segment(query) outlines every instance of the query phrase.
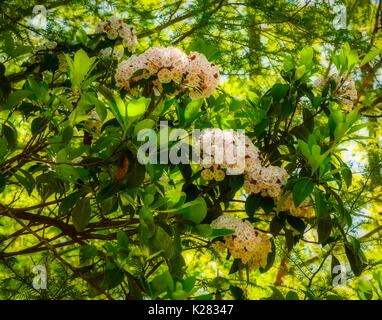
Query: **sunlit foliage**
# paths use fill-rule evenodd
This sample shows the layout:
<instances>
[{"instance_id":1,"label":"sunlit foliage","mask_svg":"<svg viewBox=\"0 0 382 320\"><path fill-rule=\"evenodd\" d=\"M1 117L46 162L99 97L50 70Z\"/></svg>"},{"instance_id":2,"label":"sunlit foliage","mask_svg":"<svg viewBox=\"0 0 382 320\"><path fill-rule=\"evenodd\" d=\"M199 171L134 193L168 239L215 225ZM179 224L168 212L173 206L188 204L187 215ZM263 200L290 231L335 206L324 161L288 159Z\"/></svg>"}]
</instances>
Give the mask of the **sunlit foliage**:
<instances>
[{"instance_id":1,"label":"sunlit foliage","mask_svg":"<svg viewBox=\"0 0 382 320\"><path fill-rule=\"evenodd\" d=\"M3 0L0 4L0 299L357 299L382 299L381 208L381 108L382 1L362 0L346 1L229 0L155 1L46 1L43 6L34 1ZM138 137L141 129L154 129L158 135L165 131L160 121L168 121L168 130L183 129L189 135L194 128L244 129L247 138L244 171L233 174L236 165L143 164L138 161L138 150L144 142ZM167 137L159 141L158 154L167 154L176 143ZM46 272L47 288L37 288L34 280ZM224 136L225 141L237 143L240 139L233 134Z\"/></svg>"}]
</instances>

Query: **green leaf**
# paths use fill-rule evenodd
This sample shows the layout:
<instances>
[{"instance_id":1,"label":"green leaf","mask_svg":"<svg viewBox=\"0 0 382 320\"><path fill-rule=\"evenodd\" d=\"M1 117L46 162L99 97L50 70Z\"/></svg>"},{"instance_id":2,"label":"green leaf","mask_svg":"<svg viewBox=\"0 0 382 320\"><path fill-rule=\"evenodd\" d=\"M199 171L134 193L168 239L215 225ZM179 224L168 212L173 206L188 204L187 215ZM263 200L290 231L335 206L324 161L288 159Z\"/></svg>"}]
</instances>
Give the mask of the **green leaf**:
<instances>
[{"instance_id":1,"label":"green leaf","mask_svg":"<svg viewBox=\"0 0 382 320\"><path fill-rule=\"evenodd\" d=\"M229 273L230 274L236 273L240 268L241 270L242 264L241 259L234 259L234 260L230 268Z\"/></svg>"},{"instance_id":2,"label":"green leaf","mask_svg":"<svg viewBox=\"0 0 382 320\"><path fill-rule=\"evenodd\" d=\"M66 126L62 132L62 140L64 144L68 144L72 138L73 136L73 127L71 126L67 126L67 128Z\"/></svg>"},{"instance_id":3,"label":"green leaf","mask_svg":"<svg viewBox=\"0 0 382 320\"><path fill-rule=\"evenodd\" d=\"M357 50L349 50L349 52L346 57L347 63L347 69L349 72L353 70L357 63L359 59L358 57Z\"/></svg>"},{"instance_id":4,"label":"green leaf","mask_svg":"<svg viewBox=\"0 0 382 320\"><path fill-rule=\"evenodd\" d=\"M183 125L187 126L189 125L199 117L201 109L201 107L203 104L203 99L198 99L196 100L192 100L186 107L184 112L185 124Z\"/></svg>"},{"instance_id":5,"label":"green leaf","mask_svg":"<svg viewBox=\"0 0 382 320\"><path fill-rule=\"evenodd\" d=\"M96 112L99 117L100 117L101 121L104 121L106 119L107 115L107 110L105 104L104 104L100 102L98 103L96 103Z\"/></svg>"},{"instance_id":6,"label":"green leaf","mask_svg":"<svg viewBox=\"0 0 382 320\"><path fill-rule=\"evenodd\" d=\"M212 229L211 238L212 239L219 237L230 235L234 233L234 230L226 229Z\"/></svg>"},{"instance_id":7,"label":"green leaf","mask_svg":"<svg viewBox=\"0 0 382 320\"><path fill-rule=\"evenodd\" d=\"M271 94L276 101L279 100L280 100L285 97L289 89L289 85L288 84L284 84L276 83L271 89Z\"/></svg>"},{"instance_id":8,"label":"green leaf","mask_svg":"<svg viewBox=\"0 0 382 320\"><path fill-rule=\"evenodd\" d=\"M167 258L171 258L171 250L173 242L171 237L169 235L162 227L158 226L157 225L154 237L151 240L151 247L155 249L155 251L160 251L162 250L165 254Z\"/></svg>"},{"instance_id":9,"label":"green leaf","mask_svg":"<svg viewBox=\"0 0 382 320\"><path fill-rule=\"evenodd\" d=\"M190 293L189 293L184 290L183 289L182 284L179 282L177 282L176 285L176 290L172 293L171 298L175 300L185 300L189 297Z\"/></svg>"},{"instance_id":10,"label":"green leaf","mask_svg":"<svg viewBox=\"0 0 382 320\"><path fill-rule=\"evenodd\" d=\"M129 171L124 180L126 181L126 186L129 188L137 188L141 186L144 181L145 177L146 169L145 171L145 166L141 164L137 161L136 160L132 160L129 167Z\"/></svg>"},{"instance_id":11,"label":"green leaf","mask_svg":"<svg viewBox=\"0 0 382 320\"><path fill-rule=\"evenodd\" d=\"M276 287L272 286L271 289L273 293L272 294L269 298L266 299L270 300L285 300L284 296Z\"/></svg>"},{"instance_id":12,"label":"green leaf","mask_svg":"<svg viewBox=\"0 0 382 320\"><path fill-rule=\"evenodd\" d=\"M82 27L78 28L74 36L75 41L80 43L85 46L87 46L88 42L89 42L89 38L86 32Z\"/></svg>"},{"instance_id":13,"label":"green leaf","mask_svg":"<svg viewBox=\"0 0 382 320\"><path fill-rule=\"evenodd\" d=\"M97 256L98 252L97 248L93 245L85 245L80 247L80 259L81 261L85 261L93 258Z\"/></svg>"},{"instance_id":14,"label":"green leaf","mask_svg":"<svg viewBox=\"0 0 382 320\"><path fill-rule=\"evenodd\" d=\"M309 160L310 154L311 154L307 143L302 140L299 139L298 141L298 145L301 152L307 160L308 158Z\"/></svg>"},{"instance_id":15,"label":"green leaf","mask_svg":"<svg viewBox=\"0 0 382 320\"><path fill-rule=\"evenodd\" d=\"M143 97L140 97L140 98L130 101L127 105L127 116L129 119L132 118L136 118L144 114L149 104L151 99Z\"/></svg>"},{"instance_id":16,"label":"green leaf","mask_svg":"<svg viewBox=\"0 0 382 320\"><path fill-rule=\"evenodd\" d=\"M317 158L321 155L321 147L319 145L315 144L314 144L311 149L311 153L314 158L318 157Z\"/></svg>"},{"instance_id":17,"label":"green leaf","mask_svg":"<svg viewBox=\"0 0 382 320\"><path fill-rule=\"evenodd\" d=\"M9 125L10 126L3 124L2 126L2 130L3 134L7 140L8 144L8 148L12 150L16 148L18 143L17 140L17 132L15 128L13 126Z\"/></svg>"},{"instance_id":18,"label":"green leaf","mask_svg":"<svg viewBox=\"0 0 382 320\"><path fill-rule=\"evenodd\" d=\"M233 232L234 234L234 230L224 229L214 229L208 224L200 224L195 227L200 235L206 238L208 238L212 240L216 238L232 234Z\"/></svg>"},{"instance_id":19,"label":"green leaf","mask_svg":"<svg viewBox=\"0 0 382 320\"><path fill-rule=\"evenodd\" d=\"M379 290L382 291L382 271L375 271L377 272L373 272L373 278L378 284Z\"/></svg>"},{"instance_id":20,"label":"green leaf","mask_svg":"<svg viewBox=\"0 0 382 320\"><path fill-rule=\"evenodd\" d=\"M289 215L286 216L287 220L290 225L301 234L303 234L305 230L305 226L306 228L304 221L300 218Z\"/></svg>"},{"instance_id":21,"label":"green leaf","mask_svg":"<svg viewBox=\"0 0 382 320\"><path fill-rule=\"evenodd\" d=\"M244 291L240 288L236 286L230 285L230 288L229 288L232 295L235 299L236 300L246 300L244 293Z\"/></svg>"},{"instance_id":22,"label":"green leaf","mask_svg":"<svg viewBox=\"0 0 382 320\"><path fill-rule=\"evenodd\" d=\"M277 236L285 225L285 215L275 215L271 221L270 224L270 232L273 234L271 235Z\"/></svg>"},{"instance_id":23,"label":"green leaf","mask_svg":"<svg viewBox=\"0 0 382 320\"><path fill-rule=\"evenodd\" d=\"M294 204L297 207L310 195L313 190L314 186L313 182L307 179L301 179L294 184L292 192Z\"/></svg>"},{"instance_id":24,"label":"green leaf","mask_svg":"<svg viewBox=\"0 0 382 320\"><path fill-rule=\"evenodd\" d=\"M18 181L27 191L29 196L30 196L34 189L35 185L35 181L32 175L26 171L25 170L21 170L19 171L23 173L23 175L15 174L15 176Z\"/></svg>"},{"instance_id":25,"label":"green leaf","mask_svg":"<svg viewBox=\"0 0 382 320\"><path fill-rule=\"evenodd\" d=\"M382 53L382 48L374 47L366 54L360 63L360 67L364 66L366 64L376 57Z\"/></svg>"},{"instance_id":26,"label":"green leaf","mask_svg":"<svg viewBox=\"0 0 382 320\"><path fill-rule=\"evenodd\" d=\"M82 83L83 83L94 64L96 57L89 58L86 52L82 49L81 49L75 53L73 61L67 54L66 57L69 66L71 83L73 88L77 87L81 87Z\"/></svg>"},{"instance_id":27,"label":"green leaf","mask_svg":"<svg viewBox=\"0 0 382 320\"><path fill-rule=\"evenodd\" d=\"M28 90L19 90L12 92L8 97L5 104L6 109L9 109L17 105L24 99L30 96L31 96L32 92Z\"/></svg>"},{"instance_id":28,"label":"green leaf","mask_svg":"<svg viewBox=\"0 0 382 320\"><path fill-rule=\"evenodd\" d=\"M291 230L287 229L285 229L285 235L286 243L288 251L289 253L293 248L295 243L294 238L293 232Z\"/></svg>"},{"instance_id":29,"label":"green leaf","mask_svg":"<svg viewBox=\"0 0 382 320\"><path fill-rule=\"evenodd\" d=\"M245 209L248 216L251 217L253 216L256 210L259 206L262 198L257 195L252 194L248 196L245 203Z\"/></svg>"},{"instance_id":30,"label":"green leaf","mask_svg":"<svg viewBox=\"0 0 382 320\"><path fill-rule=\"evenodd\" d=\"M187 52L195 51L204 54L209 61L213 61L217 59L221 54L221 53L218 48L211 43L211 41L205 41L202 37L198 37L193 39L187 49Z\"/></svg>"},{"instance_id":31,"label":"green leaf","mask_svg":"<svg viewBox=\"0 0 382 320\"><path fill-rule=\"evenodd\" d=\"M143 202L146 206L150 206L153 202L155 200L155 196L152 194L146 193L143 198Z\"/></svg>"},{"instance_id":32,"label":"green leaf","mask_svg":"<svg viewBox=\"0 0 382 320\"><path fill-rule=\"evenodd\" d=\"M229 287L230 283L229 279L219 276L216 277L212 279L213 280L209 283L211 287L216 288L218 291L223 290L227 290Z\"/></svg>"},{"instance_id":33,"label":"green leaf","mask_svg":"<svg viewBox=\"0 0 382 320\"><path fill-rule=\"evenodd\" d=\"M196 278L194 276L190 276L188 277L182 281L183 287L183 289L187 292L191 292L194 287L196 282Z\"/></svg>"},{"instance_id":34,"label":"green leaf","mask_svg":"<svg viewBox=\"0 0 382 320\"><path fill-rule=\"evenodd\" d=\"M117 241L120 248L124 249L128 249L129 245L129 240L125 232L121 231L118 231L117 234Z\"/></svg>"},{"instance_id":35,"label":"green leaf","mask_svg":"<svg viewBox=\"0 0 382 320\"><path fill-rule=\"evenodd\" d=\"M163 198L161 198L152 206L155 207L160 207L166 204L166 208L169 209L176 208L184 204L186 198L186 194L183 192L179 190L174 189L168 191Z\"/></svg>"},{"instance_id":36,"label":"green leaf","mask_svg":"<svg viewBox=\"0 0 382 320\"><path fill-rule=\"evenodd\" d=\"M345 243L345 252L349 262L352 270L356 276L358 276L362 273L363 265L361 259L359 255L359 249L355 248L354 244L350 243Z\"/></svg>"},{"instance_id":37,"label":"green leaf","mask_svg":"<svg viewBox=\"0 0 382 320\"><path fill-rule=\"evenodd\" d=\"M298 294L294 291L289 291L287 294L285 299L288 300L299 300L299 298Z\"/></svg>"},{"instance_id":38,"label":"green leaf","mask_svg":"<svg viewBox=\"0 0 382 320\"><path fill-rule=\"evenodd\" d=\"M345 181L347 188L349 188L351 186L352 182L352 172L347 165L343 164L345 165L342 168L342 172L341 170L343 180Z\"/></svg>"},{"instance_id":39,"label":"green leaf","mask_svg":"<svg viewBox=\"0 0 382 320\"><path fill-rule=\"evenodd\" d=\"M31 124L31 131L33 135L35 135L40 132L44 130L46 127L47 122L46 118L42 117L38 117L34 119L33 120Z\"/></svg>"},{"instance_id":40,"label":"green leaf","mask_svg":"<svg viewBox=\"0 0 382 320\"><path fill-rule=\"evenodd\" d=\"M98 193L96 197L98 202L105 200L114 196L120 191L121 191L123 187L122 183L117 182L119 183L113 183L101 189Z\"/></svg>"},{"instance_id":41,"label":"green leaf","mask_svg":"<svg viewBox=\"0 0 382 320\"><path fill-rule=\"evenodd\" d=\"M304 65L302 65L296 68L295 76L295 80L298 80L304 76L306 71L306 66Z\"/></svg>"},{"instance_id":42,"label":"green leaf","mask_svg":"<svg viewBox=\"0 0 382 320\"><path fill-rule=\"evenodd\" d=\"M346 71L351 72L355 66L358 61L358 55L356 50L351 49L349 44L345 43L339 51L337 51L338 53L333 55L333 61L336 66L336 67L340 74L344 73Z\"/></svg>"},{"instance_id":43,"label":"green leaf","mask_svg":"<svg viewBox=\"0 0 382 320\"><path fill-rule=\"evenodd\" d=\"M48 84L45 82L36 80L34 77L30 76L27 83L30 90L33 94L32 98L34 97L43 102L44 103L48 103L50 98L49 95Z\"/></svg>"},{"instance_id":44,"label":"green leaf","mask_svg":"<svg viewBox=\"0 0 382 320\"><path fill-rule=\"evenodd\" d=\"M209 238L211 235L213 230L209 224L200 224L196 226L196 229L201 236L207 238Z\"/></svg>"},{"instance_id":45,"label":"green leaf","mask_svg":"<svg viewBox=\"0 0 382 320\"><path fill-rule=\"evenodd\" d=\"M273 211L274 205L275 205L274 202L273 198L269 197L260 197L260 201L259 203L260 207L264 210L265 213L269 213Z\"/></svg>"},{"instance_id":46,"label":"green leaf","mask_svg":"<svg viewBox=\"0 0 382 320\"><path fill-rule=\"evenodd\" d=\"M122 283L124 278L124 272L118 268L116 267L108 270L108 267L105 271L102 283L102 287L106 289L110 289L114 288Z\"/></svg>"},{"instance_id":47,"label":"green leaf","mask_svg":"<svg viewBox=\"0 0 382 320\"><path fill-rule=\"evenodd\" d=\"M65 192L62 180L61 180L57 177L56 173L52 171L48 171L48 172L42 174L36 177L36 182L37 190L40 195L43 199L47 199L48 197L54 193L57 195L58 194L62 194Z\"/></svg>"},{"instance_id":48,"label":"green leaf","mask_svg":"<svg viewBox=\"0 0 382 320\"><path fill-rule=\"evenodd\" d=\"M300 64L301 64L305 65L307 69L311 69L313 65L313 55L314 53L312 48L308 46L307 46L303 48L300 53Z\"/></svg>"},{"instance_id":49,"label":"green leaf","mask_svg":"<svg viewBox=\"0 0 382 320\"><path fill-rule=\"evenodd\" d=\"M65 164L58 164L55 169L57 176L62 180L66 182L72 183L78 180L79 179L84 179L88 176L88 172L86 169L79 167L75 167L71 165Z\"/></svg>"},{"instance_id":50,"label":"green leaf","mask_svg":"<svg viewBox=\"0 0 382 320\"><path fill-rule=\"evenodd\" d=\"M382 271L375 271L377 272L373 272L373 278L378 284L379 290L382 291Z\"/></svg>"},{"instance_id":51,"label":"green leaf","mask_svg":"<svg viewBox=\"0 0 382 320\"><path fill-rule=\"evenodd\" d=\"M153 215L150 209L145 206L143 206L139 212L139 217L141 222L144 226L147 229L145 229L147 232L147 237L150 238L154 235L156 227L155 224Z\"/></svg>"},{"instance_id":52,"label":"green leaf","mask_svg":"<svg viewBox=\"0 0 382 320\"><path fill-rule=\"evenodd\" d=\"M301 140L298 140L298 145L301 152L308 161L314 172L317 170L326 158L329 151L327 151L323 154L321 156L321 147L318 145L314 143L316 139L314 135L310 135L309 138L309 145L305 142Z\"/></svg>"},{"instance_id":53,"label":"green leaf","mask_svg":"<svg viewBox=\"0 0 382 320\"><path fill-rule=\"evenodd\" d=\"M361 300L371 300L373 297L373 289L369 282L365 280L361 279L360 279L358 283L358 288L357 292L358 296Z\"/></svg>"},{"instance_id":54,"label":"green leaf","mask_svg":"<svg viewBox=\"0 0 382 320\"><path fill-rule=\"evenodd\" d=\"M90 220L91 214L91 210L90 199L85 197L81 199L81 200L73 209L71 213L72 215L73 223L77 231L80 232L84 230L88 224Z\"/></svg>"},{"instance_id":55,"label":"green leaf","mask_svg":"<svg viewBox=\"0 0 382 320\"><path fill-rule=\"evenodd\" d=\"M175 288L175 284L173 279L171 275L168 271L166 271L161 274L155 277L151 282L151 286L154 292L154 295L158 295L166 291L173 292Z\"/></svg>"},{"instance_id":56,"label":"green leaf","mask_svg":"<svg viewBox=\"0 0 382 320\"><path fill-rule=\"evenodd\" d=\"M303 120L304 120L303 124L304 128L305 128L310 132L308 133L312 133L314 128L314 117L312 113L309 109L305 108L303 110Z\"/></svg>"},{"instance_id":57,"label":"green leaf","mask_svg":"<svg viewBox=\"0 0 382 320\"><path fill-rule=\"evenodd\" d=\"M58 210L59 214L60 215L64 215L74 207L79 198L80 198L81 194L80 192L73 192L64 199L61 203Z\"/></svg>"},{"instance_id":58,"label":"green leaf","mask_svg":"<svg viewBox=\"0 0 382 320\"><path fill-rule=\"evenodd\" d=\"M328 216L327 216L323 218L319 218L318 221L317 234L318 232L318 242L320 243L324 243L329 237L331 233L333 226L332 220L329 214Z\"/></svg>"},{"instance_id":59,"label":"green leaf","mask_svg":"<svg viewBox=\"0 0 382 320\"><path fill-rule=\"evenodd\" d=\"M321 191L317 190L316 189L314 194L315 196L315 208L316 214L318 218L323 218L327 216L329 214L326 203L322 194Z\"/></svg>"},{"instance_id":60,"label":"green leaf","mask_svg":"<svg viewBox=\"0 0 382 320\"><path fill-rule=\"evenodd\" d=\"M205 201L204 198L199 196L194 200L186 203L182 206L180 211L183 217L187 220L189 220L195 223L195 224L199 224L203 221L207 214L207 206Z\"/></svg>"}]
</instances>

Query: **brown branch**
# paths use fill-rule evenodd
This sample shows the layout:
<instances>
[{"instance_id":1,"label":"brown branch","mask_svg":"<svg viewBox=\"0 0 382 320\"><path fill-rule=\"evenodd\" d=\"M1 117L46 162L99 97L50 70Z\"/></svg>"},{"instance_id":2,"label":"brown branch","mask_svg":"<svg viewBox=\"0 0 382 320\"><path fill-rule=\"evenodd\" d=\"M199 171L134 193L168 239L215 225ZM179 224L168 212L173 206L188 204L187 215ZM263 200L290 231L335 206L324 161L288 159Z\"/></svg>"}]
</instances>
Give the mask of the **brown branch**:
<instances>
[{"instance_id":1,"label":"brown branch","mask_svg":"<svg viewBox=\"0 0 382 320\"><path fill-rule=\"evenodd\" d=\"M105 295L107 299L111 300L115 300L113 298L106 290L95 283L90 278L83 274L76 268L74 267L62 257L61 256L57 251L55 247L50 244L47 240L41 237L34 231L22 221L19 219L17 217L14 213L8 211L9 215L17 221L20 225L29 230L29 232L35 236L39 241L44 243L46 245L56 258L58 260L75 274L82 279L88 283L96 289L101 292Z\"/></svg>"},{"instance_id":2,"label":"brown branch","mask_svg":"<svg viewBox=\"0 0 382 320\"><path fill-rule=\"evenodd\" d=\"M21 255L34 253L49 250L49 248L41 245L44 243L40 243L36 245L28 248L17 251L11 252L0 252L0 259L2 259ZM76 242L72 240L66 242L55 244L57 245L52 245L55 249L70 245L77 243Z\"/></svg>"}]
</instances>

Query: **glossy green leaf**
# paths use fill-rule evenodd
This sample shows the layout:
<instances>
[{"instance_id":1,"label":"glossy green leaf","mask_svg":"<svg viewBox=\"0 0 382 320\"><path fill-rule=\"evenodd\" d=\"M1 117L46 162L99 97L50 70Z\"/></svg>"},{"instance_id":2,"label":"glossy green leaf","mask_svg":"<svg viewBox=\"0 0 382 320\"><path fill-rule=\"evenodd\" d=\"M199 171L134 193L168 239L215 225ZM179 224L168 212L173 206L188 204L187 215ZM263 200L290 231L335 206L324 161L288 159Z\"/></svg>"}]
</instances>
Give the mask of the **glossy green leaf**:
<instances>
[{"instance_id":1,"label":"glossy green leaf","mask_svg":"<svg viewBox=\"0 0 382 320\"><path fill-rule=\"evenodd\" d=\"M296 207L298 207L312 192L314 187L314 183L311 181L307 179L302 179L298 181L293 185L292 196L293 194L293 200Z\"/></svg>"},{"instance_id":2,"label":"glossy green leaf","mask_svg":"<svg viewBox=\"0 0 382 320\"><path fill-rule=\"evenodd\" d=\"M201 197L199 197L194 200L186 203L182 206L180 211L181 211L182 216L187 220L189 220L197 224L201 223L203 221L207 214L207 206L205 200Z\"/></svg>"},{"instance_id":3,"label":"glossy green leaf","mask_svg":"<svg viewBox=\"0 0 382 320\"><path fill-rule=\"evenodd\" d=\"M90 220L91 214L91 210L90 199L85 197L79 201L79 202L72 210L71 212L73 223L77 231L79 232L84 230L88 224Z\"/></svg>"},{"instance_id":4,"label":"glossy green leaf","mask_svg":"<svg viewBox=\"0 0 382 320\"><path fill-rule=\"evenodd\" d=\"M96 59L96 57L89 58L86 52L82 49L81 49L75 53L73 61L67 54L66 57L69 66L71 83L73 88L80 87L83 82L93 66Z\"/></svg>"}]
</instances>

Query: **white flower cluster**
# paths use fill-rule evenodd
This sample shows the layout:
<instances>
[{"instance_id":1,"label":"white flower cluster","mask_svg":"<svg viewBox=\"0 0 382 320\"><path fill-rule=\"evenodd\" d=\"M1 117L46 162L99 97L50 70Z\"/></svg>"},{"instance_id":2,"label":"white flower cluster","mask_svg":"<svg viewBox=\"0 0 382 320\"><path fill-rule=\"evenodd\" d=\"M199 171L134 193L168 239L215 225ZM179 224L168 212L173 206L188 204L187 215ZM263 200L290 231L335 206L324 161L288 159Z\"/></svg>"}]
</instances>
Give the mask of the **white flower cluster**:
<instances>
[{"instance_id":1,"label":"white flower cluster","mask_svg":"<svg viewBox=\"0 0 382 320\"><path fill-rule=\"evenodd\" d=\"M191 99L197 99L205 97L209 97L215 90L218 85L220 80L219 71L216 65L212 64L207 60L205 56L196 52L191 52L188 56L189 62L186 68L184 84L189 90L189 94Z\"/></svg>"},{"instance_id":2,"label":"white flower cluster","mask_svg":"<svg viewBox=\"0 0 382 320\"><path fill-rule=\"evenodd\" d=\"M295 205L293 200L292 195L289 191L288 193L284 195L280 198L278 202L279 206L279 211L287 211L293 216L301 218L309 219L314 217L315 215L314 210L310 202L309 198L306 198L297 208Z\"/></svg>"},{"instance_id":3,"label":"white flower cluster","mask_svg":"<svg viewBox=\"0 0 382 320\"><path fill-rule=\"evenodd\" d=\"M109 39L113 40L119 37L122 39L122 45L126 48L131 52L134 52L138 43L135 28L123 22L123 20L113 16L108 19L109 20L103 21L98 23L95 28L97 33L105 33Z\"/></svg>"},{"instance_id":4,"label":"white flower cluster","mask_svg":"<svg viewBox=\"0 0 382 320\"><path fill-rule=\"evenodd\" d=\"M275 166L271 166L265 167L257 166L251 171L246 173L245 178L244 186L244 190L248 193L260 194L262 196L267 196L271 197L276 198L280 196L282 191L282 186L286 184L289 176L285 169L280 167Z\"/></svg>"},{"instance_id":5,"label":"white flower cluster","mask_svg":"<svg viewBox=\"0 0 382 320\"><path fill-rule=\"evenodd\" d=\"M208 62L204 55L197 53L191 53L188 57L184 52L177 48L173 47L155 47L149 49L140 55L131 57L127 60L121 62L117 69L116 76L116 81L118 85L125 87L126 90L130 90L144 79L150 79L154 88L155 93L158 95L163 92L163 84L172 83L176 85L175 92L189 92L190 97L193 99L210 96L216 88L220 80L219 72L216 66Z\"/></svg>"},{"instance_id":6,"label":"white flower cluster","mask_svg":"<svg viewBox=\"0 0 382 320\"><path fill-rule=\"evenodd\" d=\"M272 250L270 241L267 235L254 229L248 221L244 222L240 219L227 215L223 215L211 222L211 227L215 229L228 229L234 231L233 234L223 237L224 242L217 242L216 245L218 249L223 249L227 248L232 256L236 259L241 259L244 264L247 264L256 268L260 266L265 267L268 255Z\"/></svg>"},{"instance_id":7,"label":"white flower cluster","mask_svg":"<svg viewBox=\"0 0 382 320\"><path fill-rule=\"evenodd\" d=\"M262 166L261 160L258 148L254 146L250 139L243 134L239 134L231 130L222 130L216 128L212 129L205 129L199 137L199 141L201 153L201 165L203 169L201 173L202 178L208 181L213 180L220 181L224 179L225 172L229 175L236 175L244 173L245 180L244 184L244 188L247 193L253 193L276 198L280 196L282 186L286 184L289 176L285 169L275 166L270 166L266 167Z\"/></svg>"},{"instance_id":8,"label":"white flower cluster","mask_svg":"<svg viewBox=\"0 0 382 320\"><path fill-rule=\"evenodd\" d=\"M204 129L199 138L199 142L201 165L203 169L201 173L202 178L207 181L212 180L220 181L224 179L226 173L232 175L242 174L245 169L246 147L252 145L252 149L248 148L248 152L252 152L256 158L258 155L258 151L244 134L239 134L232 130L223 130L216 128Z\"/></svg>"}]
</instances>

